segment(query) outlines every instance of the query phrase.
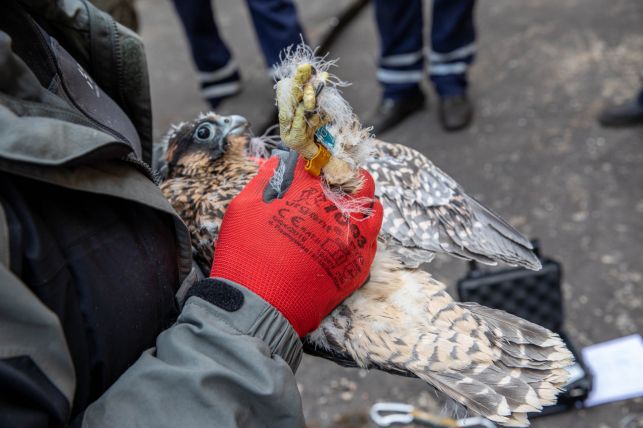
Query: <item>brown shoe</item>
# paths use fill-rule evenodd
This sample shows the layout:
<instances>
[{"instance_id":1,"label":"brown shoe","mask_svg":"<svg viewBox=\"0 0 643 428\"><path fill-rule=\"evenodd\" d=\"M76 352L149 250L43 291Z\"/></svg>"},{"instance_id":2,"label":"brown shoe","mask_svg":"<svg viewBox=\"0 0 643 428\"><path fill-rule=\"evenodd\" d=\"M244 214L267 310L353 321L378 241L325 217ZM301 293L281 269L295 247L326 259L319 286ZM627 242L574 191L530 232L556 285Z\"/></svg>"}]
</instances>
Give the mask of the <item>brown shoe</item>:
<instances>
[{"instance_id":1,"label":"brown shoe","mask_svg":"<svg viewBox=\"0 0 643 428\"><path fill-rule=\"evenodd\" d=\"M465 128L471 123L473 115L473 108L466 94L441 98L439 104L439 117L442 127L447 131L456 131Z\"/></svg>"}]
</instances>

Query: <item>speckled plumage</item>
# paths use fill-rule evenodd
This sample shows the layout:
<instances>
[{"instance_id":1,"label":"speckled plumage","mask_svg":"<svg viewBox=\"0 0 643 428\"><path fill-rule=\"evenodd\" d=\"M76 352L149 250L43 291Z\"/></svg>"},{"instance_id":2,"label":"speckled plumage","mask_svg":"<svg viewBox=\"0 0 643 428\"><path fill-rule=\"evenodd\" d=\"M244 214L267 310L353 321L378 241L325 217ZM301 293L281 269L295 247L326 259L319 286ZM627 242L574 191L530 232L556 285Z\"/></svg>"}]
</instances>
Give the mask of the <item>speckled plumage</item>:
<instances>
[{"instance_id":1,"label":"speckled plumage","mask_svg":"<svg viewBox=\"0 0 643 428\"><path fill-rule=\"evenodd\" d=\"M376 194L383 204L384 216L381 237L392 251L409 267L418 267L421 263L430 261L435 253L442 252L466 259L471 259L488 264L495 264L499 261L532 269L540 269L540 263L532 251L530 242L499 217L467 195L457 183L418 151L402 145L375 141L373 155L364 166L373 176L377 185Z\"/></svg>"},{"instance_id":2,"label":"speckled plumage","mask_svg":"<svg viewBox=\"0 0 643 428\"><path fill-rule=\"evenodd\" d=\"M489 263L500 261L537 269L540 263L530 250L529 242L505 222L467 195L456 182L436 167L419 152L403 146L375 141L375 152L365 166L376 180L377 194L384 206L384 218L378 250L369 282L338 306L305 341L316 348L349 355L362 367L374 365L394 371L414 374L472 411L507 426L527 426L526 414L552 403L568 376L564 369L573 359L560 338L548 330L503 312L468 303L456 303L446 292L444 286L416 266L431 260L435 252L445 252L463 258ZM247 137L221 132L218 140L205 145L195 142L195 130L205 122L217 123L224 129L223 117L211 114L173 128L167 137L165 170L168 176L161 189L189 227L197 260L207 271L211 263L214 244L227 204L258 171L258 163L246 154Z\"/></svg>"},{"instance_id":3,"label":"speckled plumage","mask_svg":"<svg viewBox=\"0 0 643 428\"><path fill-rule=\"evenodd\" d=\"M506 313L471 303L456 303L445 290L445 286L423 270L407 268L386 250L378 250L369 282L338 306L307 339L318 347L349 355L363 367L374 365L403 373L412 373L470 410L505 426L528 426L526 413L539 411L544 406L555 403L559 390L567 381L569 374L564 368L572 363L573 357L559 337L546 329Z\"/></svg>"}]
</instances>

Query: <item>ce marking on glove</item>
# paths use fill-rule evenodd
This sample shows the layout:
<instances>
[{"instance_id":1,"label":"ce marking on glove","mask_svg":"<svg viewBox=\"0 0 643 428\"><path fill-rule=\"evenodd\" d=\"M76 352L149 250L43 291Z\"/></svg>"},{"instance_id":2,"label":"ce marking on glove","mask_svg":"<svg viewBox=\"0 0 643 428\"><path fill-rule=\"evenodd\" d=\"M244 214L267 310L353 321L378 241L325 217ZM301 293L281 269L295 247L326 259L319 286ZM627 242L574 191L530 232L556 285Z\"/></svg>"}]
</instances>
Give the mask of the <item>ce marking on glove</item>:
<instances>
[{"instance_id":1,"label":"ce marking on glove","mask_svg":"<svg viewBox=\"0 0 643 428\"><path fill-rule=\"evenodd\" d=\"M339 211L336 216L330 217L338 224L330 225L315 212L307 207L295 202L286 204L289 205L279 209L269 222L270 225L298 246L315 261L332 279L335 286L339 289L362 272L364 263L364 258L357 253L357 247L364 244L364 240L357 226L350 224Z\"/></svg>"},{"instance_id":2,"label":"ce marking on glove","mask_svg":"<svg viewBox=\"0 0 643 428\"><path fill-rule=\"evenodd\" d=\"M309 241L317 246L321 246L321 241L317 235L307 226L315 226L325 232L331 232L332 228L325 226L325 222L317 217L314 212L310 212L306 207L302 207L295 214L291 208L284 207L278 210L276 215L269 221L269 225L274 227L289 238L300 245L307 243ZM306 224L312 220L318 225Z\"/></svg>"}]
</instances>

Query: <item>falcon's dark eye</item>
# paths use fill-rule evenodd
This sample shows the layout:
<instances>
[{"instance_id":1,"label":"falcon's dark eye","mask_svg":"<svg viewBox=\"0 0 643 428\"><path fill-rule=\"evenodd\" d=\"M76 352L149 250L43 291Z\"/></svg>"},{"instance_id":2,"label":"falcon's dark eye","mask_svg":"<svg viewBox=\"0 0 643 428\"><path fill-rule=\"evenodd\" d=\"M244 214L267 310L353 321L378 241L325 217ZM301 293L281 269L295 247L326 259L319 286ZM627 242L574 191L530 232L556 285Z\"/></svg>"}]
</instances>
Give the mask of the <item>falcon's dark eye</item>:
<instances>
[{"instance_id":1,"label":"falcon's dark eye","mask_svg":"<svg viewBox=\"0 0 643 428\"><path fill-rule=\"evenodd\" d=\"M215 133L214 126L210 123L204 123L200 125L196 128L195 135L196 140L203 142L208 142L212 138Z\"/></svg>"}]
</instances>

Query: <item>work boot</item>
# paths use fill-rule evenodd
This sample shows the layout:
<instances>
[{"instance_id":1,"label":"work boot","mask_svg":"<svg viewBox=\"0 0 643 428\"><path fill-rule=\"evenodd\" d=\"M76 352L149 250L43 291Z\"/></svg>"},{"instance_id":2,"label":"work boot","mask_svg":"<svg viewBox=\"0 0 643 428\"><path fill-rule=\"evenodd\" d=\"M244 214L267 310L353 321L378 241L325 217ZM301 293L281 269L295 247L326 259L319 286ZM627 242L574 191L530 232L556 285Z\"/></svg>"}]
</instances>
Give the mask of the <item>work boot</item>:
<instances>
[{"instance_id":1,"label":"work boot","mask_svg":"<svg viewBox=\"0 0 643 428\"><path fill-rule=\"evenodd\" d=\"M454 131L462 129L469 125L471 122L473 114L473 108L466 94L449 96L440 98L439 107L439 117L442 127L447 131Z\"/></svg>"},{"instance_id":2,"label":"work boot","mask_svg":"<svg viewBox=\"0 0 643 428\"><path fill-rule=\"evenodd\" d=\"M377 107L367 118L365 123L373 127L373 133L377 135L382 133L396 126L414 113L424 108L426 99L424 94L420 89L407 96L397 99L383 98Z\"/></svg>"},{"instance_id":3,"label":"work boot","mask_svg":"<svg viewBox=\"0 0 643 428\"><path fill-rule=\"evenodd\" d=\"M643 105L636 98L624 104L620 105L611 106L604 108L598 117L598 120L601 125L607 127L611 127L630 126L643 124Z\"/></svg>"}]
</instances>

